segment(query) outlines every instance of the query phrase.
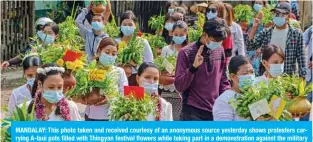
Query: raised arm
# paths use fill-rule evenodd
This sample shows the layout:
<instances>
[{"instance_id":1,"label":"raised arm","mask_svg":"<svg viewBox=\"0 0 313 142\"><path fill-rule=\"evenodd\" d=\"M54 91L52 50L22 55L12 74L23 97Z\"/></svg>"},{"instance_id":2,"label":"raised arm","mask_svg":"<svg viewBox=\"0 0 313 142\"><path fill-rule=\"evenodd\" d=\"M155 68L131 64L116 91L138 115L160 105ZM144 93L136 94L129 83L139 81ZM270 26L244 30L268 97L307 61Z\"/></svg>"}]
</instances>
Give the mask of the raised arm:
<instances>
[{"instance_id":1,"label":"raised arm","mask_svg":"<svg viewBox=\"0 0 313 142\"><path fill-rule=\"evenodd\" d=\"M295 44L297 44L296 46L297 60L299 67L299 75L304 78L306 75L307 66L306 61L305 50L303 42L303 37L302 33L299 33L297 39L298 37L297 41L299 41Z\"/></svg>"},{"instance_id":2,"label":"raised arm","mask_svg":"<svg viewBox=\"0 0 313 142\"><path fill-rule=\"evenodd\" d=\"M81 13L78 15L75 21L76 26L78 27L80 31L80 35L85 39L86 39L86 34L88 30L92 30L90 29L89 29L85 26L83 22L85 18L88 13L89 10L87 8L83 8L85 9L82 9Z\"/></svg>"}]
</instances>

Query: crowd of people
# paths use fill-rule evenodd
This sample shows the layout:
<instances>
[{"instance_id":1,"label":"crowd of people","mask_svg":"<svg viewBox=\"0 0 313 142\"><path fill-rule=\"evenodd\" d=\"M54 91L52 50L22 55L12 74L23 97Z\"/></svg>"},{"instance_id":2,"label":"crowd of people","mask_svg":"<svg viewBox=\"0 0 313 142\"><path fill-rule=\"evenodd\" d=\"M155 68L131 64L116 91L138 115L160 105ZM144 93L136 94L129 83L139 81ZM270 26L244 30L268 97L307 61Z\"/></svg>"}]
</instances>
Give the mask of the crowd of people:
<instances>
[{"instance_id":1,"label":"crowd of people","mask_svg":"<svg viewBox=\"0 0 313 142\"><path fill-rule=\"evenodd\" d=\"M240 24L235 19L233 5L219 1L215 1L197 5L195 11L205 14L205 21L202 28L203 32L197 41L191 43L188 38L188 26L185 9L172 2L168 6L162 31L156 34L162 36L167 44L157 56L167 57L175 55L177 59L174 75L168 75L169 84L181 95L182 107L180 120L185 121L195 120L200 121L233 121L248 120L237 115L236 110L229 103L230 99L235 99L238 94L244 93L242 89L245 85L256 84L286 74L292 75L297 74L308 82L312 82L312 25L303 32L290 26L289 19L299 20L299 9L296 3L286 0L279 0L271 11L274 17L269 26L261 23L262 19L261 8L269 6L266 0L254 0L251 6L255 13L248 27ZM132 60L126 65L120 65L117 61L120 52L119 43L123 42L127 44L136 36L135 31L139 23L133 11L127 11L121 15L119 37L114 39L102 30L104 25L108 22L111 12L111 6L109 2L106 6L106 11L97 15L91 11L92 2L75 18L75 23L79 30L79 34L84 40L84 50L88 60L85 65L91 64L94 59L97 63L97 68L106 70L111 69L119 74L116 84L117 91L124 94L124 86L139 86L144 88L145 94L159 98L158 109L156 114L152 112L147 116L147 120L154 121L173 121L173 115L172 104L161 97L162 92L160 88L162 78L160 69L153 63L156 58L148 41L143 38L142 64L138 64ZM65 96L72 87L68 88L63 87L65 69L56 65L55 63L43 64L38 55L29 54L24 57L18 56L2 63L2 69L12 65L22 64L24 75L27 80L25 84L13 90L8 104L9 112L13 112L15 107L21 105L26 98L30 114L32 106L35 106L34 112L37 120L62 120L108 121L110 113L110 104L99 89L92 90L89 96L82 98L66 98ZM36 24L37 38L42 49L47 45L57 43L61 29L51 19L43 17L37 20ZM83 116L78 112L77 104L85 104L86 108ZM26 54L31 51L33 43L30 43L22 53ZM309 113L302 120L309 120ZM312 102L311 93L308 98Z\"/></svg>"}]
</instances>

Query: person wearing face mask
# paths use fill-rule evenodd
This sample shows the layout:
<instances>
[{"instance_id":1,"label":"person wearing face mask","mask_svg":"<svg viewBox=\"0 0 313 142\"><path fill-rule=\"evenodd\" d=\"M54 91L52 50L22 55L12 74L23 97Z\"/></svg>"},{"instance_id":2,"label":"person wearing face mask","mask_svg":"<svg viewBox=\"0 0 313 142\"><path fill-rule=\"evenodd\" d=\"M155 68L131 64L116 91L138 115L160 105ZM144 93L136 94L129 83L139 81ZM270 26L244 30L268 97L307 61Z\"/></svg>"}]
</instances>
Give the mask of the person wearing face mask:
<instances>
[{"instance_id":1,"label":"person wearing face mask","mask_svg":"<svg viewBox=\"0 0 313 142\"><path fill-rule=\"evenodd\" d=\"M175 12L175 8L179 6L180 5L176 2L170 1L168 2L167 3L167 7L166 5L167 9L167 12L164 14L170 14Z\"/></svg>"},{"instance_id":2,"label":"person wearing face mask","mask_svg":"<svg viewBox=\"0 0 313 142\"><path fill-rule=\"evenodd\" d=\"M23 103L26 98L26 101L30 101L32 99L31 94L31 90L35 80L36 72L37 68L42 64L41 60L38 56L32 55L30 55L25 57L22 63L23 67L24 75L25 76L27 80L26 84L23 85L13 90L11 95L9 99L8 108L9 112L12 113L16 105L19 105Z\"/></svg>"},{"instance_id":3,"label":"person wearing face mask","mask_svg":"<svg viewBox=\"0 0 313 142\"><path fill-rule=\"evenodd\" d=\"M284 63L285 55L283 51L280 47L278 47L275 45L269 45L263 50L262 55L262 66L260 67L261 75L263 72L263 75L259 77L256 78L256 83L263 82L267 83L268 79L277 77L283 74L284 70Z\"/></svg>"},{"instance_id":4,"label":"person wearing face mask","mask_svg":"<svg viewBox=\"0 0 313 142\"><path fill-rule=\"evenodd\" d=\"M213 19L206 21L203 27L203 33L197 42L189 44L179 51L177 61L174 84L178 92L182 95L183 101L181 120L202 120L211 121L213 120L212 111L212 107L216 98L226 90L230 88L230 85L226 75L226 64L224 50L221 45L223 40L227 37L227 25L225 20L218 18L213 18Z\"/></svg>"},{"instance_id":5,"label":"person wearing face mask","mask_svg":"<svg viewBox=\"0 0 313 142\"><path fill-rule=\"evenodd\" d=\"M137 19L133 12L131 11L126 11L121 17L121 31L120 35L121 37L114 40L118 43L123 42L124 42L127 44L133 37L138 35L134 35L135 30L137 26ZM140 40L142 41L144 45L143 56L143 62L153 62L153 55L152 50L147 40L145 39ZM131 86L135 86L137 85L136 78L137 70L139 66L134 61L130 61L129 63L132 67L132 74L128 79L130 87ZM123 49L118 49L120 53Z\"/></svg>"},{"instance_id":6,"label":"person wearing face mask","mask_svg":"<svg viewBox=\"0 0 313 142\"><path fill-rule=\"evenodd\" d=\"M138 73L136 79L139 85L139 86L143 87L145 92L147 95L151 95L151 97L156 97L158 101L158 107L162 107L155 111L157 112L154 112L147 116L147 120L150 121L172 121L173 119L172 108L172 104L168 102L160 96L158 94L158 85L159 77L160 73L158 67L154 64L150 62L143 62L138 69Z\"/></svg>"},{"instance_id":7,"label":"person wearing face mask","mask_svg":"<svg viewBox=\"0 0 313 142\"><path fill-rule=\"evenodd\" d=\"M230 104L228 103L232 100L236 100L236 97L242 94L243 88L244 86L256 84L255 83L255 77L253 68L248 58L244 56L240 55L239 55L232 58L229 64L229 71L232 84L232 85L231 89L227 90L217 98L213 106L213 115L214 121L248 121L251 119L241 117L236 113L236 109ZM271 119L266 119L261 116L255 120L263 121L264 120L269 120Z\"/></svg>"},{"instance_id":8,"label":"person wearing face mask","mask_svg":"<svg viewBox=\"0 0 313 142\"><path fill-rule=\"evenodd\" d=\"M187 36L188 25L183 21L177 21L173 26L173 33L172 31L173 36L171 44L162 48L162 51L161 56L166 57L171 56L169 55L177 54L179 50L188 44L188 40Z\"/></svg>"},{"instance_id":9,"label":"person wearing face mask","mask_svg":"<svg viewBox=\"0 0 313 142\"><path fill-rule=\"evenodd\" d=\"M275 6L275 8L271 10L274 15L273 21L275 26L269 29L266 29L259 33L255 36L254 34L260 22L261 21L255 20L253 28L249 36L249 40L247 43L247 50L254 50L258 48L264 49L264 46L271 44L273 44L283 49L285 55L284 64L284 73L291 75L296 74L304 78L306 76L307 66L306 62L305 51L303 41L303 33L298 30L293 28L288 24L289 14L291 11L290 3L282 2Z\"/></svg>"},{"instance_id":10,"label":"person wearing face mask","mask_svg":"<svg viewBox=\"0 0 313 142\"><path fill-rule=\"evenodd\" d=\"M115 41L113 39L109 38L103 38L100 42L97 51L97 69L107 70L111 70L111 72L114 72L118 74L118 78L116 84L115 82L117 88L121 94L124 92L124 86L128 86L128 82L127 77L123 69L119 67L115 66L115 64L117 57L118 52L117 49L117 45ZM101 95L101 90L99 93L99 89L93 89L96 90L92 92L88 97L82 98L83 99L75 102L81 103L87 105L85 109L85 120L88 121L108 121L109 111L109 104L107 103L107 99Z\"/></svg>"},{"instance_id":11,"label":"person wearing face mask","mask_svg":"<svg viewBox=\"0 0 313 142\"><path fill-rule=\"evenodd\" d=\"M94 59L94 58L96 55L96 51L98 47L98 44L102 38L110 37L106 33L102 32L102 29L104 25L104 16L101 14L97 14L99 15L93 15L92 18L91 27L90 29L87 25L86 27L83 22L84 18L82 17L77 17L75 21L76 24L80 30L80 34L81 34L85 41L85 51L87 55L89 63L90 62Z\"/></svg>"},{"instance_id":12,"label":"person wearing face mask","mask_svg":"<svg viewBox=\"0 0 313 142\"><path fill-rule=\"evenodd\" d=\"M32 90L32 96L33 100L28 102L27 101L28 108L27 110L30 114L34 105L34 118L39 121L77 121L81 120L77 106L73 101L67 100L62 92L63 90L63 82L64 82L63 78L64 68L62 67L58 67L53 64L45 64L37 69L36 74L37 72L36 78ZM18 107L21 107L22 103L21 105Z\"/></svg>"},{"instance_id":13,"label":"person wearing face mask","mask_svg":"<svg viewBox=\"0 0 313 142\"><path fill-rule=\"evenodd\" d=\"M34 48L37 44L38 39L40 44L38 47L42 47L47 44L52 44L58 37L59 29L58 25L54 23L51 19L44 17L42 18L40 18L36 21L37 39L33 41L24 48L20 54L21 54L25 55L30 53L31 52L35 51ZM17 55L17 56L7 61L4 61L1 66L2 69L5 69L10 66L14 65L18 65L22 63L23 59L20 55Z\"/></svg>"},{"instance_id":14,"label":"person wearing face mask","mask_svg":"<svg viewBox=\"0 0 313 142\"><path fill-rule=\"evenodd\" d=\"M175 22L179 21L180 17L179 18L179 14L175 14L175 15L171 13L172 14L167 14L165 17L164 29L163 30L161 34L163 38L164 37L166 43L169 44L171 43L173 36L173 27Z\"/></svg>"}]
</instances>

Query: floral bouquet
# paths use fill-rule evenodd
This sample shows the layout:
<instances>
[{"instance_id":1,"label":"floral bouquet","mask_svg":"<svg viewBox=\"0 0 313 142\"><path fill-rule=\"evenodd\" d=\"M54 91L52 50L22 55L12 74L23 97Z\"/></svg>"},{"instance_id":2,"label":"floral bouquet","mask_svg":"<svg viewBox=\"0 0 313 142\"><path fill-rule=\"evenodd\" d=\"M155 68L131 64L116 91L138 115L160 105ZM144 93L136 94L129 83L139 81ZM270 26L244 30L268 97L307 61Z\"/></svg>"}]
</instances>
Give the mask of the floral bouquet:
<instances>
[{"instance_id":1,"label":"floral bouquet","mask_svg":"<svg viewBox=\"0 0 313 142\"><path fill-rule=\"evenodd\" d=\"M111 121L145 121L147 120L147 116L153 112L156 108L155 101L153 98L148 95L144 95L144 88L140 87L132 86L125 86L124 89L124 96L118 96L112 100L110 110L111 108L111 113L109 116Z\"/></svg>"}]
</instances>

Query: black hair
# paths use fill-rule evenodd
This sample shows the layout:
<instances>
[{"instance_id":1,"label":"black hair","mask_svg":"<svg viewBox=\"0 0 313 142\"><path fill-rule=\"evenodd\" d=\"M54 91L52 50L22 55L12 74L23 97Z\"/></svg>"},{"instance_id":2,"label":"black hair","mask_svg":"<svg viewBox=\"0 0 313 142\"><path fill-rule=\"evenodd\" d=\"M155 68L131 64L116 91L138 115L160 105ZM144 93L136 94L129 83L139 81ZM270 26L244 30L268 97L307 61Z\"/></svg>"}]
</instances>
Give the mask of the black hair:
<instances>
[{"instance_id":1,"label":"black hair","mask_svg":"<svg viewBox=\"0 0 313 142\"><path fill-rule=\"evenodd\" d=\"M173 28L173 32L176 28L181 28L185 29L186 33L188 29L188 25L183 21L178 21L174 24ZM188 40L188 34L187 32L186 39L182 44L184 46L185 46L189 43ZM173 44L175 42L172 41L171 43Z\"/></svg>"},{"instance_id":2,"label":"black hair","mask_svg":"<svg viewBox=\"0 0 313 142\"><path fill-rule=\"evenodd\" d=\"M240 66L247 64L251 64L250 60L246 57L242 55L238 55L232 58L231 59L228 66L229 74L234 73L232 74L237 74L238 71Z\"/></svg>"},{"instance_id":3,"label":"black hair","mask_svg":"<svg viewBox=\"0 0 313 142\"><path fill-rule=\"evenodd\" d=\"M178 3L174 1L175 2L168 1L166 5L166 9L165 10L167 15L169 7L171 7L171 5L175 5L173 6L178 7L180 5Z\"/></svg>"},{"instance_id":4,"label":"black hair","mask_svg":"<svg viewBox=\"0 0 313 142\"><path fill-rule=\"evenodd\" d=\"M55 70L52 70L50 71L45 74L38 73L36 74L36 78L32 88L31 94L32 98L36 98L35 97L37 91L38 85L38 81L41 81L42 85L46 79L51 75L55 75L60 74L63 79L63 73L59 71ZM49 67L58 67L54 64L45 64L40 67L40 68L44 68L42 69ZM30 113L34 104L34 99L30 104L28 108L28 113ZM56 114L60 114L60 109L61 108L57 107L55 115ZM57 106L59 106L58 104Z\"/></svg>"},{"instance_id":5,"label":"black hair","mask_svg":"<svg viewBox=\"0 0 313 142\"><path fill-rule=\"evenodd\" d=\"M147 68L152 67L157 69L158 71L159 69L154 63L150 62L144 62L139 66L138 71L138 76L140 76Z\"/></svg>"},{"instance_id":6,"label":"black hair","mask_svg":"<svg viewBox=\"0 0 313 142\"><path fill-rule=\"evenodd\" d=\"M40 58L38 57L40 56L30 56L26 57L22 62L23 70L25 73L25 70L29 69L30 67L39 66L43 63L42 62Z\"/></svg>"},{"instance_id":7,"label":"black hair","mask_svg":"<svg viewBox=\"0 0 313 142\"><path fill-rule=\"evenodd\" d=\"M166 14L164 22L164 25L167 23L165 22L171 19L174 23L180 20L178 16L174 15L172 14L174 13L170 13ZM164 27L166 26L164 26L162 34L162 36L165 40L167 44L170 44L172 40L172 38L170 38L169 33L169 31Z\"/></svg>"},{"instance_id":8,"label":"black hair","mask_svg":"<svg viewBox=\"0 0 313 142\"><path fill-rule=\"evenodd\" d=\"M129 10L127 11L126 12L122 14L120 22L122 22L120 23L122 26L122 23L125 19L129 19L133 20L136 25L137 23L137 19L134 13L132 12L134 11ZM120 31L120 37L123 37L123 33L124 32Z\"/></svg>"},{"instance_id":9,"label":"black hair","mask_svg":"<svg viewBox=\"0 0 313 142\"><path fill-rule=\"evenodd\" d=\"M260 61L264 60L268 61L271 57L273 54L277 54L285 60L285 55L282 49L279 47L275 45L271 44L267 45L266 45L262 52L262 60ZM265 71L265 68L263 64L261 64L259 68L260 69L259 72L261 76Z\"/></svg>"},{"instance_id":10,"label":"black hair","mask_svg":"<svg viewBox=\"0 0 313 142\"><path fill-rule=\"evenodd\" d=\"M50 22L46 23L43 27L43 29L48 26L51 26L51 28L56 35L59 34L59 27L56 23L52 22Z\"/></svg>"},{"instance_id":11,"label":"black hair","mask_svg":"<svg viewBox=\"0 0 313 142\"><path fill-rule=\"evenodd\" d=\"M205 22L203 29L204 33L206 33L209 37L213 37L215 40L220 41L225 40L228 35L229 27L227 25L225 20L217 17L212 19L211 19Z\"/></svg>"}]
</instances>

